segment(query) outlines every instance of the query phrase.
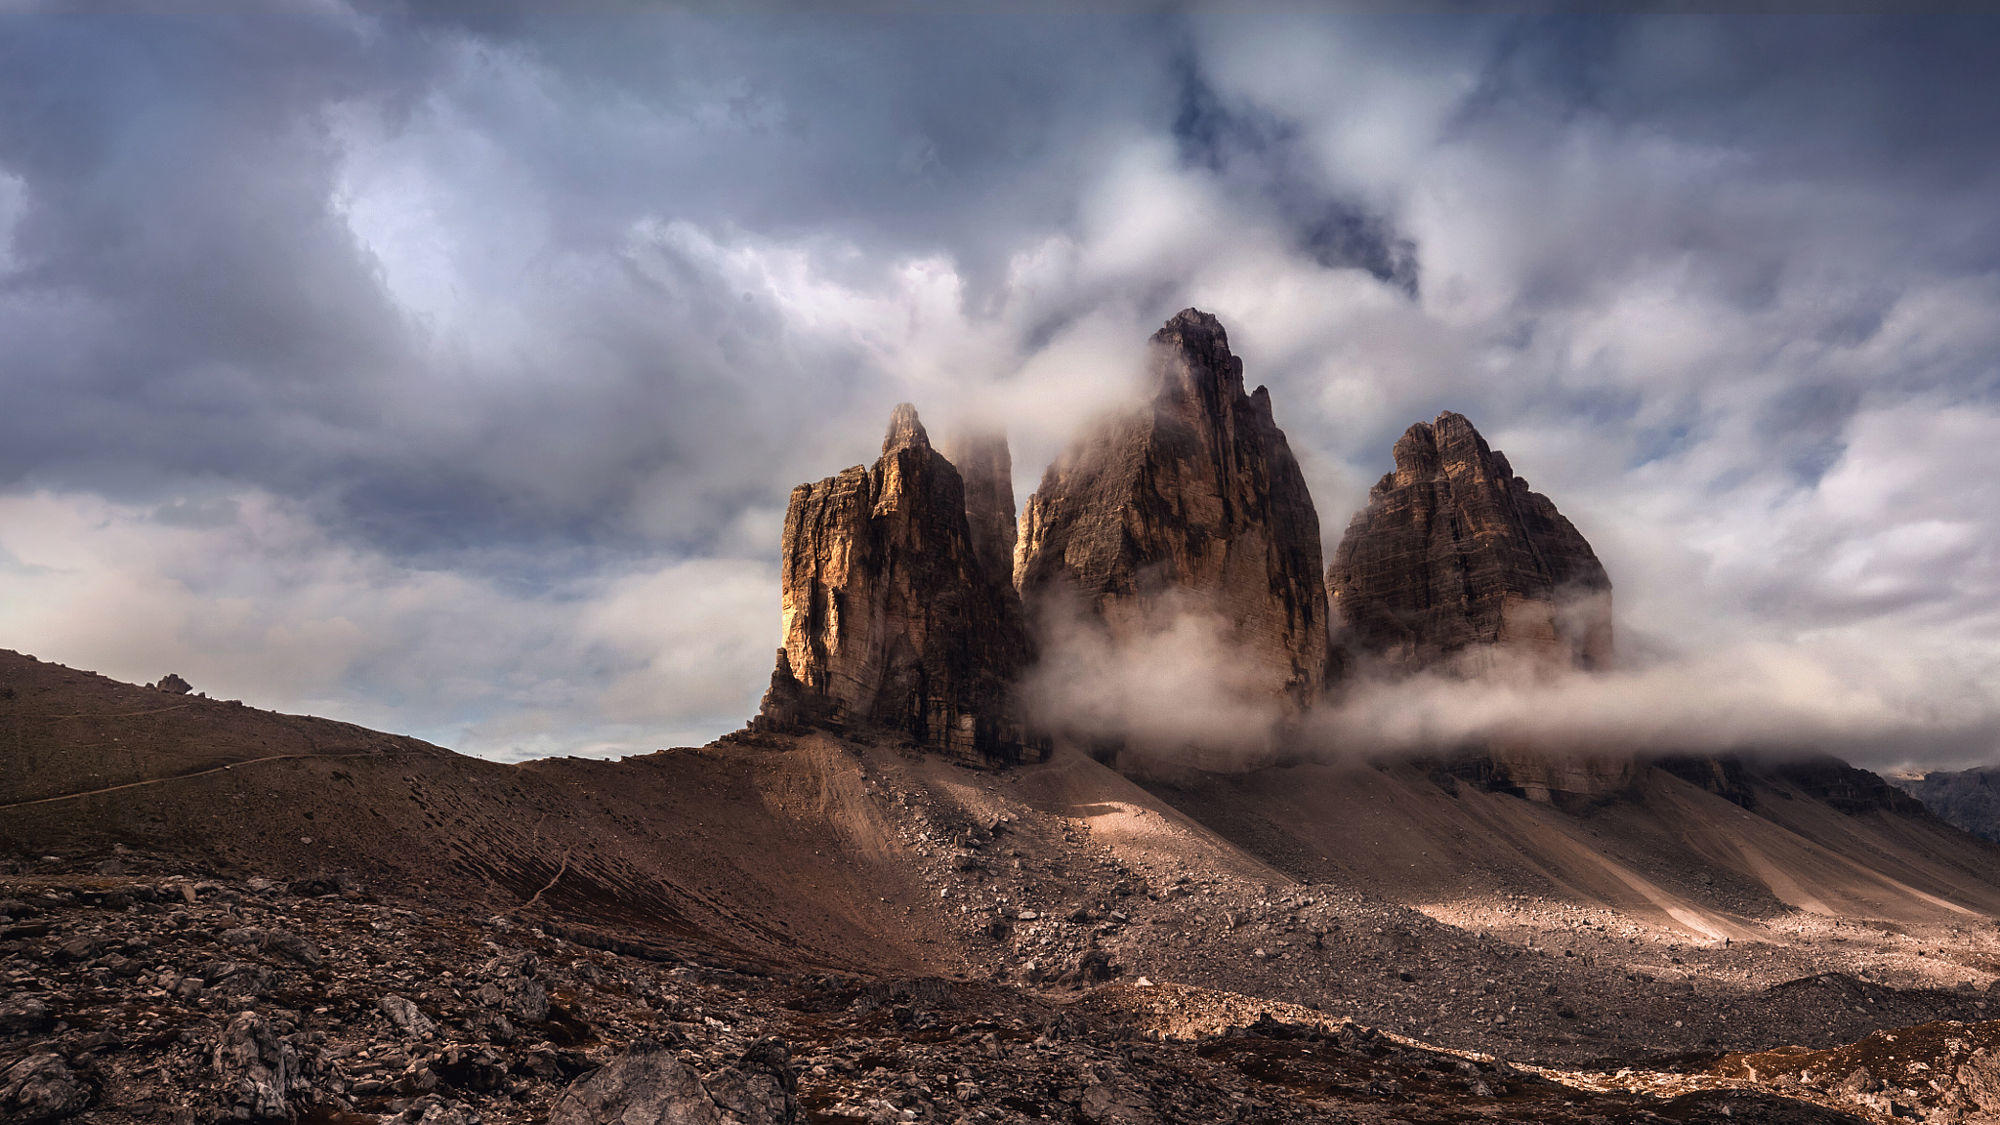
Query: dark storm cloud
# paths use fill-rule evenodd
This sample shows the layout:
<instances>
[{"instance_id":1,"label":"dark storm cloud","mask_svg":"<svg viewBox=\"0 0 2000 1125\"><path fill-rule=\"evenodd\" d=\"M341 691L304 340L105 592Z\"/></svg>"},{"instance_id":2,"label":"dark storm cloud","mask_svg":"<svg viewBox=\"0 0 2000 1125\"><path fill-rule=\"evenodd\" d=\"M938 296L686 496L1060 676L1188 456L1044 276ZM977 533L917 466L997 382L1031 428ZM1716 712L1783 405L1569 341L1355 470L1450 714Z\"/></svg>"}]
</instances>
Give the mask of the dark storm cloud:
<instances>
[{"instance_id":1,"label":"dark storm cloud","mask_svg":"<svg viewBox=\"0 0 2000 1125\"><path fill-rule=\"evenodd\" d=\"M120 460L137 472L199 468L257 473L268 451L252 448L259 431L299 404L350 425L367 419L343 414L342 386L401 357L398 321L348 232L325 207L334 156L310 114L327 100L396 86L400 60L378 60L351 30L315 21L250 18L197 25L176 19L15 18L0 37L0 95L12 109L0 119L0 167L24 184L25 207L14 222L11 253L15 266L0 291L10 347L8 378L13 397L0 463L10 478L69 465L86 472Z\"/></svg>"},{"instance_id":2,"label":"dark storm cloud","mask_svg":"<svg viewBox=\"0 0 2000 1125\"><path fill-rule=\"evenodd\" d=\"M1359 268L1415 297L1418 281L1414 242L1396 232L1384 215L1371 213L1358 202L1331 194L1299 151L1298 127L1256 107L1231 107L1207 81L1191 53L1177 58L1177 107L1171 129L1183 160L1221 176L1234 192L1268 201L1283 222L1295 231L1299 248L1316 263L1327 268Z\"/></svg>"},{"instance_id":3,"label":"dark storm cloud","mask_svg":"<svg viewBox=\"0 0 2000 1125\"><path fill-rule=\"evenodd\" d=\"M2000 32L1990 19L1437 18L1254 12L936 13L375 4L260 15L0 17L0 502L0 568L25 596L0 615L23 641L101 663L209 659L209 679L241 677L270 702L317 701L496 754L717 734L753 704L777 629L769 572L788 487L871 456L888 405L914 397L930 416L982 411L1012 425L1024 483L1079 417L1117 397L1132 341L1190 302L1221 313L1309 468L1331 538L1405 426L1447 407L1472 414L1605 550L1641 643L1722 644L1848 629L1841 652L1889 649L1920 635L1967 668L2000 667L2000 537L1977 478L1949 465L1986 456L2000 381L2000 107L1984 71Z\"/></svg>"},{"instance_id":4,"label":"dark storm cloud","mask_svg":"<svg viewBox=\"0 0 2000 1125\"><path fill-rule=\"evenodd\" d=\"M771 312L654 247L643 275L628 262L633 224L650 216L851 243L861 272L898 253L951 252L970 281L988 286L1026 227L1061 222L1090 135L1139 116L1159 75L1146 53L1112 49L1144 40L1154 20L826 19L770 13L729 20L669 11L404 22L388 8L368 16L21 20L6 37L6 99L21 107L0 136L0 163L27 188L7 300L17 410L0 441L0 471L13 478L145 489L160 471L217 474L324 501L329 514L397 551L457 550L500 538L629 540L630 484L667 472L685 476L693 510L672 538L701 546L730 512L809 468L789 462L790 429L843 408L860 373L853 354L789 355ZM444 149L461 142L499 153L487 182L450 184L465 240L503 240L528 215L543 228L518 257L466 255L494 274L452 280L502 289L536 339L509 356L457 356L426 338L422 312L400 306L382 282L396 268L357 238L339 204L353 144L339 124L355 117ZM759 379L790 381L781 397L744 390Z\"/></svg>"}]
</instances>

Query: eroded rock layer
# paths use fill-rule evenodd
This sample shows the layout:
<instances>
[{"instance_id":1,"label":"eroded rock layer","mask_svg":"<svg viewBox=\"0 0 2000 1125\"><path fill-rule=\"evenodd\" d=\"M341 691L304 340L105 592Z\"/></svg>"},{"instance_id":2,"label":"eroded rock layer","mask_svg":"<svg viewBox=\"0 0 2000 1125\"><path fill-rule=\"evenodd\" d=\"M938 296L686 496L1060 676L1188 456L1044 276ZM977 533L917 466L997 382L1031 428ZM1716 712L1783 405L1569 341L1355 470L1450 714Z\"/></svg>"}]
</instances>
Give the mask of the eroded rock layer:
<instances>
[{"instance_id":1,"label":"eroded rock layer","mask_svg":"<svg viewBox=\"0 0 2000 1125\"><path fill-rule=\"evenodd\" d=\"M879 461L793 490L787 513L783 550L784 643L760 719L767 725L863 724L902 732L926 747L976 761L1011 761L1046 753L1024 734L1012 709L1011 685L1030 657L1018 601L1008 584L989 575L967 516L965 487L957 469L932 447L913 407L904 404L893 415Z\"/></svg>"},{"instance_id":2,"label":"eroded rock layer","mask_svg":"<svg viewBox=\"0 0 2000 1125\"><path fill-rule=\"evenodd\" d=\"M1326 575L1329 595L1344 641L1354 649L1399 667L1417 669L1463 659L1480 646L1500 646L1563 666L1602 667L1611 656L1610 580L1586 540L1546 497L1533 491L1463 416L1448 412L1411 427L1394 446L1395 470L1372 487L1367 507L1352 519Z\"/></svg>"},{"instance_id":3,"label":"eroded rock layer","mask_svg":"<svg viewBox=\"0 0 2000 1125\"><path fill-rule=\"evenodd\" d=\"M1050 467L1024 509L1016 551L1015 581L1032 608L1053 598L1073 597L1119 636L1165 627L1179 612L1215 613L1226 621L1239 656L1271 693L1305 703L1317 696L1325 676L1327 605L1319 574L1321 556L1317 516L1300 468L1274 418L1266 389L1245 394L1241 361L1230 352L1224 328L1212 315L1187 308L1151 338L1152 399L1132 414L1112 419L1076 442Z\"/></svg>"}]
</instances>

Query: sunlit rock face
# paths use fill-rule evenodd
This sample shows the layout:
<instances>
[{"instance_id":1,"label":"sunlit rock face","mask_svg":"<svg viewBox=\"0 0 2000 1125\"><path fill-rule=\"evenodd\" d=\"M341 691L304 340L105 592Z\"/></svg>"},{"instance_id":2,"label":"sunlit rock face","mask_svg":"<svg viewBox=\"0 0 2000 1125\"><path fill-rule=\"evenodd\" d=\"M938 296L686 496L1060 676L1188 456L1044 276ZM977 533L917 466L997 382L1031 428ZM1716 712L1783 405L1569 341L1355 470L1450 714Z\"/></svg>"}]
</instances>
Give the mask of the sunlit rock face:
<instances>
[{"instance_id":1,"label":"sunlit rock face","mask_svg":"<svg viewBox=\"0 0 2000 1125\"><path fill-rule=\"evenodd\" d=\"M986 560L1000 557L990 543L984 550L968 519L966 487L957 468L933 448L913 406L897 406L878 460L792 491L782 545L784 645L759 721L766 726L866 726L900 733L929 749L977 762L1006 762L1046 756L1046 746L1025 734L1014 710L1010 689L1031 655L1018 600L1009 583L988 571Z\"/></svg>"},{"instance_id":2,"label":"sunlit rock face","mask_svg":"<svg viewBox=\"0 0 2000 1125\"><path fill-rule=\"evenodd\" d=\"M1274 418L1266 389L1245 394L1242 361L1231 353L1223 326L1212 315L1188 308L1175 316L1150 339L1150 401L1134 412L1109 419L1079 438L1052 464L1022 512L1013 576L1032 613L1078 607L1120 638L1170 628L1175 615L1191 612L1216 615L1223 622L1236 660L1261 692L1302 705L1318 697L1327 671L1327 614L1317 516L1300 468Z\"/></svg>"},{"instance_id":3,"label":"sunlit rock face","mask_svg":"<svg viewBox=\"0 0 2000 1125\"><path fill-rule=\"evenodd\" d=\"M1431 423L1413 425L1394 445L1395 470L1372 487L1367 507L1354 517L1337 549L1326 579L1339 638L1357 654L1409 670L1523 657L1554 667L1602 668L1612 651L1611 582L1590 546L1548 498L1532 490L1463 416L1446 412Z\"/></svg>"}]
</instances>

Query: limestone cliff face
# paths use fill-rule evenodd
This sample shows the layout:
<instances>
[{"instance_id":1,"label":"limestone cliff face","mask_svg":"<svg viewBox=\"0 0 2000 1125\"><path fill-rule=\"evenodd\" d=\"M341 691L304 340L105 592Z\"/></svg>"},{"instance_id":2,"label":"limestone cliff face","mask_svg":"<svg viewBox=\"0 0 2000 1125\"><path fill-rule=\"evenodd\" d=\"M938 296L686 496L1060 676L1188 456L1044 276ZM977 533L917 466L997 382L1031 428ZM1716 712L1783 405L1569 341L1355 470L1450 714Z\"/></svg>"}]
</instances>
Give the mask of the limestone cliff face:
<instances>
[{"instance_id":1,"label":"limestone cliff face","mask_svg":"<svg viewBox=\"0 0 2000 1125\"><path fill-rule=\"evenodd\" d=\"M1589 545L1546 497L1533 491L1463 416L1446 412L1431 423L1413 425L1394 446L1395 470L1373 486L1367 507L1352 519L1326 575L1331 602L1343 640L1360 652L1410 670L1442 665L1497 645L1563 666L1602 667L1611 656L1610 580Z\"/></svg>"},{"instance_id":2,"label":"limestone cliff face","mask_svg":"<svg viewBox=\"0 0 2000 1125\"><path fill-rule=\"evenodd\" d=\"M784 643L759 722L773 727L813 723L866 725L901 732L925 747L982 763L1044 756L1046 748L1024 734L1012 710L1011 686L1030 656L1019 605L1009 585L989 575L968 517L965 486L957 469L932 447L913 407L897 406L878 461L793 490L782 544Z\"/></svg>"},{"instance_id":3,"label":"limestone cliff face","mask_svg":"<svg viewBox=\"0 0 2000 1125\"><path fill-rule=\"evenodd\" d=\"M1222 615L1255 679L1273 694L1304 704L1316 697L1323 684L1327 659L1327 602L1319 575L1321 556L1317 515L1298 465L1273 417L1267 390L1244 393L1242 362L1230 352L1224 329L1214 316L1190 308L1175 316L1151 338L1152 401L1132 414L1112 419L1076 442L1049 468L1023 511L1015 558L1015 581L1030 606L1052 597L1077 597L1119 637L1162 626L1171 615L1189 608Z\"/></svg>"}]
</instances>

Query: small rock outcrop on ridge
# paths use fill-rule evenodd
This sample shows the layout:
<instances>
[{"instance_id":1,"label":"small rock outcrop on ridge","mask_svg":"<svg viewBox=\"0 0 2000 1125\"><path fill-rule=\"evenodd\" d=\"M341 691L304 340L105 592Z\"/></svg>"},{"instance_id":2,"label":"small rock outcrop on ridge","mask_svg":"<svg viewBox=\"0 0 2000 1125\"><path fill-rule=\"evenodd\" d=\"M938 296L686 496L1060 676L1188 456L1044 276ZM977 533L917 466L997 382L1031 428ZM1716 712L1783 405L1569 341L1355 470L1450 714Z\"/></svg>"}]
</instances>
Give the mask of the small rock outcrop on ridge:
<instances>
[{"instance_id":1,"label":"small rock outcrop on ridge","mask_svg":"<svg viewBox=\"0 0 2000 1125\"><path fill-rule=\"evenodd\" d=\"M1025 735L1012 710L1011 685L1029 661L1030 647L1016 596L1006 583L989 576L967 514L965 486L957 469L932 447L913 407L897 406L878 461L792 491L782 544L784 641L759 723L779 727L821 722L865 724L904 733L923 746L977 762L1002 762L1042 756L1046 750Z\"/></svg>"},{"instance_id":2,"label":"small rock outcrop on ridge","mask_svg":"<svg viewBox=\"0 0 2000 1125\"><path fill-rule=\"evenodd\" d=\"M1111 420L1077 441L1049 468L1023 511L1014 580L1031 606L1048 597L1075 596L1119 638L1166 626L1173 615L1188 609L1220 614L1229 625L1235 645L1273 695L1309 704L1323 686L1327 659L1327 602L1320 578L1321 553L1317 515L1297 462L1274 419L1267 390L1244 393L1242 362L1230 352L1223 326L1210 314L1187 308L1151 337L1152 400L1135 412Z\"/></svg>"},{"instance_id":3,"label":"small rock outcrop on ridge","mask_svg":"<svg viewBox=\"0 0 2000 1125\"><path fill-rule=\"evenodd\" d=\"M1611 656L1610 580L1586 540L1544 495L1534 492L1461 414L1445 412L1432 423L1413 425L1394 445L1395 470L1372 487L1367 507L1352 519L1326 575L1331 602L1347 642L1361 653L1408 670L1439 666L1478 646L1502 645L1567 667L1602 668Z\"/></svg>"}]
</instances>

